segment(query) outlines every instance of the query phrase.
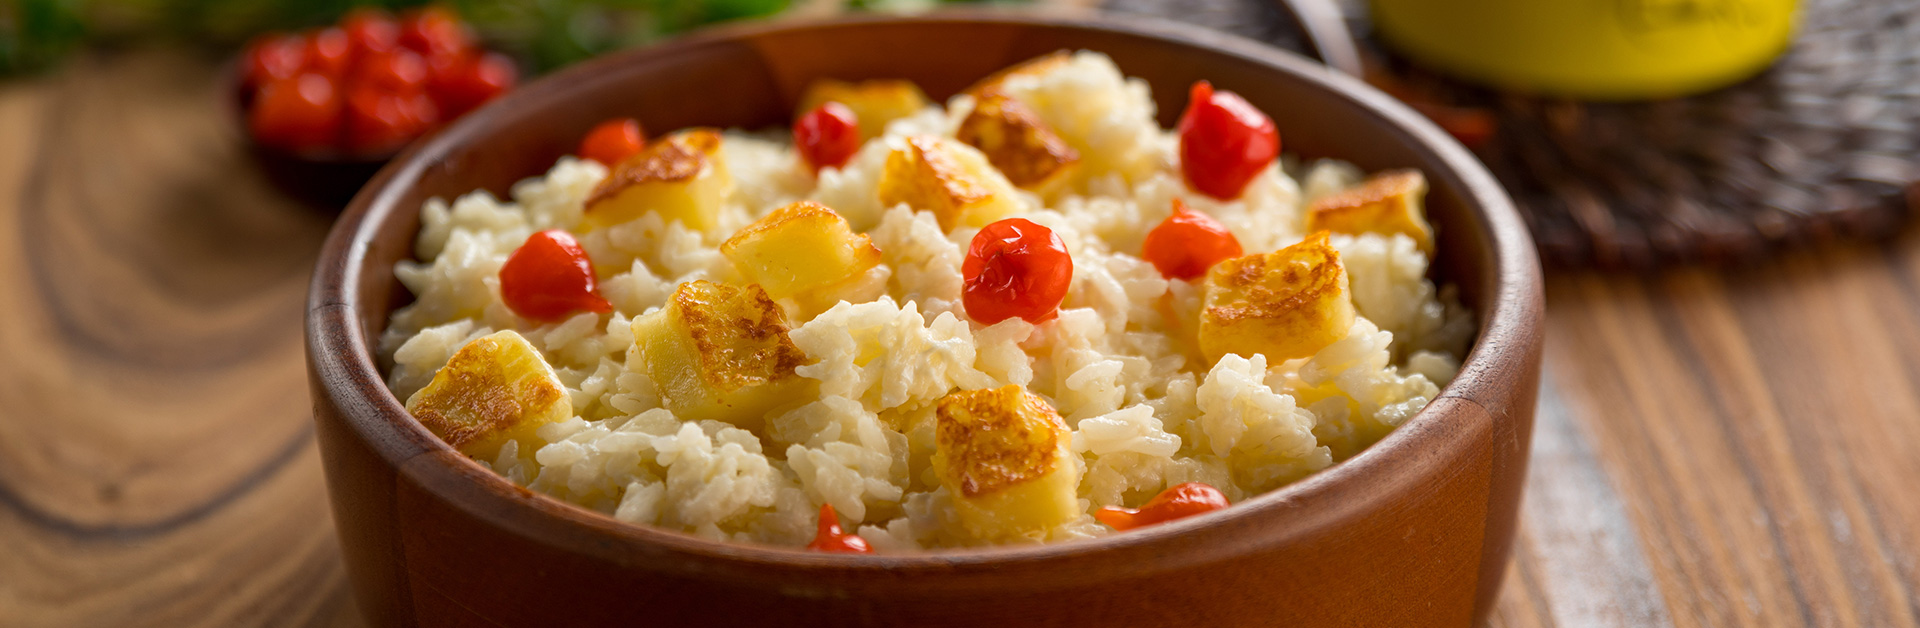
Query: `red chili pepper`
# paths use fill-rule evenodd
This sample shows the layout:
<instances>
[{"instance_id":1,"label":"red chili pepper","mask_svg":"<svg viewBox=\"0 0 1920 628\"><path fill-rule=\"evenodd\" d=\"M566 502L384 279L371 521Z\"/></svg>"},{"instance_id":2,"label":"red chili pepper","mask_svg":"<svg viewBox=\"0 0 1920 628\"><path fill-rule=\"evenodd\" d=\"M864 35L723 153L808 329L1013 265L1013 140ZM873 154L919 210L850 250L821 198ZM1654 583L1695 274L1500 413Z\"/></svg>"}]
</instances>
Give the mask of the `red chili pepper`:
<instances>
[{"instance_id":1,"label":"red chili pepper","mask_svg":"<svg viewBox=\"0 0 1920 628\"><path fill-rule=\"evenodd\" d=\"M796 123L793 130L794 143L798 152L816 174L823 167L842 167L858 150L861 144L856 114L842 103L829 101L803 115Z\"/></svg>"},{"instance_id":2,"label":"red chili pepper","mask_svg":"<svg viewBox=\"0 0 1920 628\"><path fill-rule=\"evenodd\" d=\"M346 111L346 136L345 146L348 152L361 155L378 155L397 150L437 125L439 118L435 105L424 92L398 93L384 89L376 85L363 83L353 87L348 93Z\"/></svg>"},{"instance_id":3,"label":"red chili pepper","mask_svg":"<svg viewBox=\"0 0 1920 628\"><path fill-rule=\"evenodd\" d=\"M261 86L276 80L292 78L299 73L305 64L306 40L300 36L281 33L268 33L255 38L249 45L244 55L245 77L248 85Z\"/></svg>"},{"instance_id":4,"label":"red chili pepper","mask_svg":"<svg viewBox=\"0 0 1920 628\"><path fill-rule=\"evenodd\" d=\"M453 10L444 6L435 5L409 11L401 17L399 44L427 56L452 55L465 55L475 46L472 35L465 24Z\"/></svg>"},{"instance_id":5,"label":"red chili pepper","mask_svg":"<svg viewBox=\"0 0 1920 628\"><path fill-rule=\"evenodd\" d=\"M1173 200L1173 213L1145 236L1142 256L1155 266L1165 278L1190 280L1204 275L1212 266L1220 261L1240 256L1244 251L1235 237L1226 227L1210 216L1192 210L1181 200L1177 198Z\"/></svg>"},{"instance_id":6,"label":"red chili pepper","mask_svg":"<svg viewBox=\"0 0 1920 628\"><path fill-rule=\"evenodd\" d=\"M577 153L582 158L593 160L610 167L642 151L646 141L645 133L638 121L632 118L618 118L607 120L594 127L583 139Z\"/></svg>"},{"instance_id":7,"label":"red chili pepper","mask_svg":"<svg viewBox=\"0 0 1920 628\"><path fill-rule=\"evenodd\" d=\"M341 97L335 83L326 76L316 73L304 73L293 77L275 80L261 86L249 111L249 130L255 139L264 144L290 150L310 150L331 146L338 135L342 117Z\"/></svg>"},{"instance_id":8,"label":"red chili pepper","mask_svg":"<svg viewBox=\"0 0 1920 628\"><path fill-rule=\"evenodd\" d=\"M963 263L963 306L970 317L984 325L991 325L1012 317L1019 317L1032 323L1043 322L1054 317L1070 286L1073 274L1073 262L1062 239L1050 229L1022 218L1009 218L992 223L981 229L972 240Z\"/></svg>"},{"instance_id":9,"label":"red chili pepper","mask_svg":"<svg viewBox=\"0 0 1920 628\"><path fill-rule=\"evenodd\" d=\"M359 56L351 79L357 84L375 87L383 91L398 93L414 93L423 90L428 78L428 69L424 60L419 54L407 49L396 49L383 53L368 53Z\"/></svg>"},{"instance_id":10,"label":"red chili pepper","mask_svg":"<svg viewBox=\"0 0 1920 628\"><path fill-rule=\"evenodd\" d=\"M1204 80L1192 86L1189 105L1179 123L1181 165L1184 177L1192 189L1217 199L1230 200L1241 195L1246 185L1278 155L1281 141L1273 121L1237 94L1227 91L1216 91Z\"/></svg>"},{"instance_id":11,"label":"red chili pepper","mask_svg":"<svg viewBox=\"0 0 1920 628\"><path fill-rule=\"evenodd\" d=\"M832 553L850 553L869 554L874 553L866 540L858 535L845 532L840 524L836 513L831 504L823 504L820 512L817 533L813 541L806 548L813 551Z\"/></svg>"},{"instance_id":12,"label":"red chili pepper","mask_svg":"<svg viewBox=\"0 0 1920 628\"><path fill-rule=\"evenodd\" d=\"M564 230L555 229L535 233L506 260L499 273L501 293L506 305L519 316L536 321L558 321L577 311L608 312L613 308L597 291L596 281L590 260L573 236Z\"/></svg>"},{"instance_id":13,"label":"red chili pepper","mask_svg":"<svg viewBox=\"0 0 1920 628\"><path fill-rule=\"evenodd\" d=\"M361 7L350 11L341 22L341 27L347 34L355 51L363 53L369 52L382 53L392 50L398 43L400 28L398 23L391 14L379 9L367 7Z\"/></svg>"},{"instance_id":14,"label":"red chili pepper","mask_svg":"<svg viewBox=\"0 0 1920 628\"><path fill-rule=\"evenodd\" d=\"M339 28L325 28L311 32L304 37L305 47L304 63L307 70L320 73L337 80L343 78L349 69L353 51L351 40L345 31Z\"/></svg>"},{"instance_id":15,"label":"red chili pepper","mask_svg":"<svg viewBox=\"0 0 1920 628\"><path fill-rule=\"evenodd\" d=\"M1116 530L1124 531L1226 508L1230 503L1220 491L1209 485L1198 482L1189 482L1166 489L1138 509L1108 506L1096 510L1093 517Z\"/></svg>"},{"instance_id":16,"label":"red chili pepper","mask_svg":"<svg viewBox=\"0 0 1920 628\"><path fill-rule=\"evenodd\" d=\"M518 78L518 69L506 56L496 53L461 56L450 61L445 57L436 58L429 63L431 78L429 82L430 91L446 120L456 118L486 103L514 86Z\"/></svg>"},{"instance_id":17,"label":"red chili pepper","mask_svg":"<svg viewBox=\"0 0 1920 628\"><path fill-rule=\"evenodd\" d=\"M263 144L302 149L332 147L363 155L384 155L427 132L443 121L483 104L515 85L519 71L508 58L479 50L469 28L452 10L439 5L409 11L403 21L380 9L360 8L349 12L336 26L321 28L304 35L268 34L254 40L244 56L246 82L253 88L247 101L250 129ZM310 73L330 79L331 99L319 99L313 80L306 79L268 93L267 85Z\"/></svg>"}]
</instances>

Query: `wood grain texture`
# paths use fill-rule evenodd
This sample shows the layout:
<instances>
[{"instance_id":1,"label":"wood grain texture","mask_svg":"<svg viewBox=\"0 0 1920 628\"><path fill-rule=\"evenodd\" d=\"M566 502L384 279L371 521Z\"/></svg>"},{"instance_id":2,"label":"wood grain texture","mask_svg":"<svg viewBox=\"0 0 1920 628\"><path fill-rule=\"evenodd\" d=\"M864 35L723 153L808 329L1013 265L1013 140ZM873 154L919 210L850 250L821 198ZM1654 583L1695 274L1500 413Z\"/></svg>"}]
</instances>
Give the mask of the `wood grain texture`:
<instances>
[{"instance_id":1,"label":"wood grain texture","mask_svg":"<svg viewBox=\"0 0 1920 628\"><path fill-rule=\"evenodd\" d=\"M322 625L350 613L308 418L299 335L306 277L329 217L283 201L251 172L230 129L210 111L211 63L174 54L89 57L59 76L5 86L0 96L0 301L9 306L0 331L0 540L0 626L149 626Z\"/></svg>"},{"instance_id":2,"label":"wood grain texture","mask_svg":"<svg viewBox=\"0 0 1920 628\"><path fill-rule=\"evenodd\" d=\"M1920 503L1912 487L1920 466L1920 237L1911 229L1882 246L1816 249L1736 271L1683 270L1648 276L1567 275L1549 281L1548 369L1515 574L1493 623L1500 626L1666 625L1683 626L1916 626L1920 621ZM1592 451L1592 458L1553 451L1557 444ZM1565 538L1568 530L1592 529L1585 538ZM1605 486L1591 485L1596 470Z\"/></svg>"},{"instance_id":3,"label":"wood grain texture","mask_svg":"<svg viewBox=\"0 0 1920 628\"><path fill-rule=\"evenodd\" d=\"M212 60L148 52L86 59L56 77L0 86L0 298L12 308L0 331L0 540L0 626L362 626L345 588L300 377L299 321L306 271L325 221L273 194L244 159L238 139L203 102L213 88ZM1913 626L1920 621L1920 499L1911 487L1920 462L1920 234L1909 232L1880 247L1817 250L1747 269L1640 276L1572 275L1549 281L1547 368L1521 528L1493 626ZM271 237L273 245L224 249L228 236ZM45 289L33 273L52 273L67 284Z\"/></svg>"}]
</instances>

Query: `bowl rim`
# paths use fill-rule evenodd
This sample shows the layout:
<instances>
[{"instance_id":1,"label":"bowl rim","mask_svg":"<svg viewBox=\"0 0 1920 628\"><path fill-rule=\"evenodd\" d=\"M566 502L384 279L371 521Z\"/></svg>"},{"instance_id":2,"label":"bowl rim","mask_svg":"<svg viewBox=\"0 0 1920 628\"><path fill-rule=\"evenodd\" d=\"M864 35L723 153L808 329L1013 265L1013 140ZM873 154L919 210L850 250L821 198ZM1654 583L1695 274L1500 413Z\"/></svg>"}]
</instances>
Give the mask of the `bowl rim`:
<instances>
[{"instance_id":1,"label":"bowl rim","mask_svg":"<svg viewBox=\"0 0 1920 628\"><path fill-rule=\"evenodd\" d=\"M1352 482L1405 458L1425 456L1411 429L1435 421L1442 399L1461 400L1489 414L1501 409L1483 403L1507 387L1497 380L1523 362L1542 307L1541 273L1530 236L1505 191L1480 161L1451 137L1411 109L1365 83L1290 52L1238 36L1182 24L1110 14L1058 14L1035 11L961 9L910 16L857 16L730 24L585 61L530 82L411 145L362 188L326 240L310 286L306 330L310 375L315 383L316 404L330 403L364 442L400 475L425 471L437 481L471 482L456 495L434 496L529 540L577 553L705 579L770 581L798 569L816 575L895 577L1005 574L1008 568L1034 568L1102 557L1102 570L1075 572L1077 582L1097 581L1182 568L1246 551L1248 542L1263 547L1300 542L1319 529L1371 508L1368 499L1332 500L1312 498L1351 489ZM472 135L491 124L497 113L520 102L532 106L567 83L630 62L763 35L902 23L1057 28L1102 32L1163 41L1269 67L1293 75L1384 121L1414 149L1447 166L1445 174L1459 185L1486 243L1485 311L1476 311L1478 331L1455 379L1413 418L1359 454L1283 487L1249 497L1227 509L1115 535L1048 544L975 547L902 554L845 555L701 538L687 533L631 523L519 486L457 453L412 419L385 384L360 318L359 279L371 242L393 211L418 211L398 205L405 189ZM1254 519L1286 529L1228 544L1181 542L1193 533ZM1289 508L1302 500L1314 501L1315 508Z\"/></svg>"}]
</instances>

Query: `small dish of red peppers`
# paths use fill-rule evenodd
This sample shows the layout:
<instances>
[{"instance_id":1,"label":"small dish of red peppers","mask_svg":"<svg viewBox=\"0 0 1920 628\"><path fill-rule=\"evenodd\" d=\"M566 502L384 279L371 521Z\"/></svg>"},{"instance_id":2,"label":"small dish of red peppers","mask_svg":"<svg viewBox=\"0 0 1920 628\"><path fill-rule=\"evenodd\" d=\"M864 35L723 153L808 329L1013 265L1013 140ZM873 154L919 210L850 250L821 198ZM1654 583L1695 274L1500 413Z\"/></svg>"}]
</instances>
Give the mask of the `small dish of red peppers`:
<instances>
[{"instance_id":1,"label":"small dish of red peppers","mask_svg":"<svg viewBox=\"0 0 1920 628\"><path fill-rule=\"evenodd\" d=\"M482 49L471 28L448 7L430 6L395 15L373 8L354 9L337 23L297 33L269 33L258 36L243 51L238 66L238 98L247 136L264 149L315 161L385 160L415 139L499 96L516 85L520 71L507 56Z\"/></svg>"}]
</instances>

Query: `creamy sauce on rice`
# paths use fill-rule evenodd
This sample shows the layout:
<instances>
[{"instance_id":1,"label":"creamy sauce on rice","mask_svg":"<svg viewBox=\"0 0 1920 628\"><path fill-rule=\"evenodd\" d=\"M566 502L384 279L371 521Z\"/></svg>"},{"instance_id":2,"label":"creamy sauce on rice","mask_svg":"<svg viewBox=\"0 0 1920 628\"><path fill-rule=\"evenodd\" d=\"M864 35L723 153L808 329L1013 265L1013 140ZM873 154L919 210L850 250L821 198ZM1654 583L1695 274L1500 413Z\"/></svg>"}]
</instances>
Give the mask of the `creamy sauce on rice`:
<instances>
[{"instance_id":1,"label":"creamy sauce on rice","mask_svg":"<svg viewBox=\"0 0 1920 628\"><path fill-rule=\"evenodd\" d=\"M1181 178L1176 135L1159 127L1146 83L1126 77L1102 54L1078 53L1041 72L1006 79L999 87L1022 102L1084 156L1072 180L1043 196L1023 191L1009 196L1014 215L1052 229L1072 256L1072 280L1056 316L1037 325L1015 317L988 326L972 321L961 301L961 262L978 227L943 228L933 212L881 204L878 190L889 155L915 136L951 137L975 101L968 94L893 121L842 167L812 173L783 135L725 132L718 153L733 181L708 232L651 214L588 229L584 207L609 170L596 162L564 156L545 176L519 182L505 201L480 192L424 205L415 261L401 262L395 272L417 300L394 314L381 342L396 397L414 397L464 345L512 329L548 363L571 411L503 442L479 462L518 484L629 522L741 542L800 546L812 539L821 504L828 504L879 552L892 552L1019 541L1057 541L1116 533L1091 517L1102 506L1136 506L1177 483L1205 482L1234 502L1284 485L1354 455L1412 417L1453 377L1474 329L1473 316L1426 277L1430 258L1405 234L1332 234L1356 316L1311 356L1281 361L1230 353L1208 363L1193 338L1206 290L1202 280L1169 280L1139 256L1144 238L1169 215L1175 198L1223 224L1251 256L1303 241L1308 203L1355 187L1365 176L1348 163L1278 161L1256 175L1237 199L1222 201L1190 191ZM779 299L807 392L748 420L678 417L649 371L635 321L669 306L677 288L692 281L744 286L742 270L720 250L724 240L775 209L805 199L831 208L878 250L878 264L833 288L831 306ZM1012 385L1044 401L1061 421L1059 472L1070 517L1017 538L980 533L939 466L942 397ZM552 323L523 319L501 300L500 267L532 234L548 229L569 230L589 257L610 312L582 311Z\"/></svg>"}]
</instances>

